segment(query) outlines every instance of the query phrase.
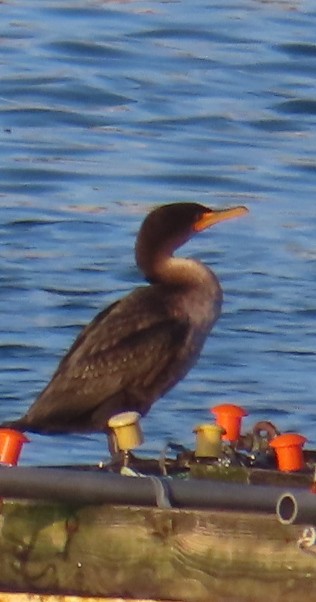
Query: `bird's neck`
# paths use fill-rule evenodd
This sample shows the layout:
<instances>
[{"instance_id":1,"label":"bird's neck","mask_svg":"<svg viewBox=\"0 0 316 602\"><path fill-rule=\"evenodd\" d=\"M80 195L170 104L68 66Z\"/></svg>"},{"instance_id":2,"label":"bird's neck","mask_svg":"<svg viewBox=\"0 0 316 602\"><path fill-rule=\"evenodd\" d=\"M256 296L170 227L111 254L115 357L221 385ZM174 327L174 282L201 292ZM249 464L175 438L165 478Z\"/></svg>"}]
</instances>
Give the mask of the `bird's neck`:
<instances>
[{"instance_id":1,"label":"bird's neck","mask_svg":"<svg viewBox=\"0 0 316 602\"><path fill-rule=\"evenodd\" d=\"M189 258L175 257L170 255L166 256L159 255L151 264L149 272L145 272L146 279L152 282L175 286L213 288L217 280L215 274L199 261Z\"/></svg>"}]
</instances>

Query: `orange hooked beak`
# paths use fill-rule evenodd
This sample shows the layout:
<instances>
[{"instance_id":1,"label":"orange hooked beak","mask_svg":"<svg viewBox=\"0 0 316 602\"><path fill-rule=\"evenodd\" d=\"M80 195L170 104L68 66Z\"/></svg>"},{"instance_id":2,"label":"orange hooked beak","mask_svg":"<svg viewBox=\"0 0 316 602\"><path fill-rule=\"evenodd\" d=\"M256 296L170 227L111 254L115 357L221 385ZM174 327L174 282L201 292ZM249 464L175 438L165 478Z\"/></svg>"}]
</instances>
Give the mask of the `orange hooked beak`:
<instances>
[{"instance_id":1,"label":"orange hooked beak","mask_svg":"<svg viewBox=\"0 0 316 602\"><path fill-rule=\"evenodd\" d=\"M217 223L225 220L237 217L242 216L248 213L250 211L244 206L238 206L230 208L221 210L209 210L204 212L199 219L195 222L194 227L195 232L199 232L207 228L212 226Z\"/></svg>"}]
</instances>

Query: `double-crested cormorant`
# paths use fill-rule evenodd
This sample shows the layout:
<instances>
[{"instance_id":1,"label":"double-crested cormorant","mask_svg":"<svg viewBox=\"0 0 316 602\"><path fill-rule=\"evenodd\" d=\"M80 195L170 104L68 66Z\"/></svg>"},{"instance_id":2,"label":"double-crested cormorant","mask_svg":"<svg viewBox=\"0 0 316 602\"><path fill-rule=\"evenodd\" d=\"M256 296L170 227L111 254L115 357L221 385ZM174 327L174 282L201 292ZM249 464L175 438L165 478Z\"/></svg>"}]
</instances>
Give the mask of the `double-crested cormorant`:
<instances>
[{"instance_id":1,"label":"double-crested cormorant","mask_svg":"<svg viewBox=\"0 0 316 602\"><path fill-rule=\"evenodd\" d=\"M153 403L184 377L196 361L207 336L220 314L222 301L222 290L215 274L199 261L174 257L173 252L197 233L220 221L243 215L248 210L241 206L223 210L213 210L196 203L176 203L159 207L151 212L142 223L136 242L136 263L151 285L138 288L100 313L82 331L60 363L52 379L23 417L5 425L19 430L53 434L58 433L106 431L108 418L122 411L135 410L145 415Z\"/></svg>"}]
</instances>

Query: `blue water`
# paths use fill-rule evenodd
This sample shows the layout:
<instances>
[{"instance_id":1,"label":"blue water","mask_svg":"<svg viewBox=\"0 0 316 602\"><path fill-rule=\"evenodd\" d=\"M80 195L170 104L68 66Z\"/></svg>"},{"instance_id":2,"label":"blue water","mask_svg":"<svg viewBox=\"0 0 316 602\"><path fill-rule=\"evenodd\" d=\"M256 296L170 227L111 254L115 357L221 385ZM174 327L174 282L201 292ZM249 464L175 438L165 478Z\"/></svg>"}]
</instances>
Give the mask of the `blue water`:
<instances>
[{"instance_id":1,"label":"blue water","mask_svg":"<svg viewBox=\"0 0 316 602\"><path fill-rule=\"evenodd\" d=\"M20 0L1 4L0 113L0 281L0 420L20 417L46 383L80 328L105 306L142 282L133 261L133 245L140 222L152 206L181 199L217 206L246 204L251 212L246 218L222 224L190 241L182 251L213 266L226 293L223 314L208 341L199 362L184 381L155 406L143 422L146 437L144 453L157 453L169 439L191 445L193 425L209 419L209 408L225 400L243 405L249 412L244 428L263 418L273 420L281 430L296 430L308 437L310 446L316 446L315 364L316 334L316 202L314 196L316 188L316 9L313 0L223 0L217 3L199 0L115 2L92 0ZM32 442L24 448L21 463L99 462L105 455L105 441L101 435L49 437L31 435Z\"/></svg>"}]
</instances>

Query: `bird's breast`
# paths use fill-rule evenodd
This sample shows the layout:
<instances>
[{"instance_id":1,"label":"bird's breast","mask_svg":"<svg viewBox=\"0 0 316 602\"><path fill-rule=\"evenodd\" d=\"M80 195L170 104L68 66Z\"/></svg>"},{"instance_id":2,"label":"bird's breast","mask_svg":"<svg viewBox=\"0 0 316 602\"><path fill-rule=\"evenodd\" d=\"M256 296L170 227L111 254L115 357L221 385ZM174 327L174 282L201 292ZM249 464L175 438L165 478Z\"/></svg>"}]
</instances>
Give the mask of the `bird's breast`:
<instances>
[{"instance_id":1,"label":"bird's breast","mask_svg":"<svg viewBox=\"0 0 316 602\"><path fill-rule=\"evenodd\" d=\"M217 281L212 287L193 287L175 295L173 302L173 316L179 319L187 319L193 329L204 332L206 336L220 315L223 297L221 287Z\"/></svg>"}]
</instances>

